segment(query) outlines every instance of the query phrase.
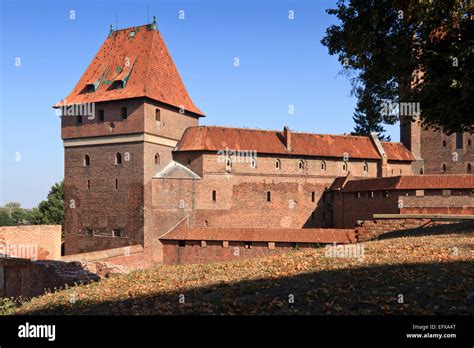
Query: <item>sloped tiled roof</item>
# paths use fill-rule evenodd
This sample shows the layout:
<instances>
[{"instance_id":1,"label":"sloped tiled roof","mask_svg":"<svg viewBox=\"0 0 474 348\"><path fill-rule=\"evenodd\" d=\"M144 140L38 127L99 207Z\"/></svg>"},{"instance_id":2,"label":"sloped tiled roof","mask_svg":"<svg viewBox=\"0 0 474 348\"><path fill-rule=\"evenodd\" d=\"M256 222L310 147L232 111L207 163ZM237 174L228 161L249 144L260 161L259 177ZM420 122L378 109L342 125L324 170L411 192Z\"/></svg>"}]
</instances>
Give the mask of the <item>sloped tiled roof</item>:
<instances>
[{"instance_id":1,"label":"sloped tiled roof","mask_svg":"<svg viewBox=\"0 0 474 348\"><path fill-rule=\"evenodd\" d=\"M148 24L136 27L119 30L112 32L102 45L90 64L71 93L61 102L68 104L95 102L140 97L147 97L179 108L182 106L186 110L202 116L204 115L191 100L161 35L157 29L150 29ZM124 88L117 88L116 81L124 83ZM93 91L94 83L97 89ZM133 38L129 33L134 32Z\"/></svg>"},{"instance_id":2,"label":"sloped tiled roof","mask_svg":"<svg viewBox=\"0 0 474 348\"><path fill-rule=\"evenodd\" d=\"M188 127L177 145L174 151L217 151L227 148L237 150L249 150L269 154L287 154L309 156L334 157L342 157L347 153L349 158L368 159L381 159L379 153L369 137L359 136L318 134L291 132L291 151L287 150L282 132L278 131L210 126ZM389 160L411 161L414 159L411 153L400 143L383 143L384 148L388 148L387 155Z\"/></svg>"},{"instance_id":3,"label":"sloped tiled roof","mask_svg":"<svg viewBox=\"0 0 474 348\"><path fill-rule=\"evenodd\" d=\"M451 189L474 189L474 175L470 174L441 174L437 175L400 176L389 177L353 180L347 182L343 187L342 192L372 191L381 190L406 190Z\"/></svg>"}]
</instances>

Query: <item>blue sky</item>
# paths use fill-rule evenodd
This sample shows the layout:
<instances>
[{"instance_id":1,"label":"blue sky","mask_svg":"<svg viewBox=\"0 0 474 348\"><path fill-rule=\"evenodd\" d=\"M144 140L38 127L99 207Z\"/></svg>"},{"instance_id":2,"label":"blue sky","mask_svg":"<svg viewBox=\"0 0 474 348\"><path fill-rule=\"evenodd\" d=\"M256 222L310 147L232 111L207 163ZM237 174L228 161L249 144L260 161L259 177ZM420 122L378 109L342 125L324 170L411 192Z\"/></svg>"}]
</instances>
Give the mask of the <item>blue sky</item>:
<instances>
[{"instance_id":1,"label":"blue sky","mask_svg":"<svg viewBox=\"0 0 474 348\"><path fill-rule=\"evenodd\" d=\"M60 121L51 106L70 92L107 36L110 24L123 28L145 24L148 17L157 16L158 27L179 70L192 99L206 115L200 124L271 129L281 129L285 124L297 131L340 134L353 130L352 116L356 100L350 96L351 86L335 56L330 56L320 41L329 25L337 20L324 11L335 6L335 1L240 0L226 1L211 0L153 1L45 1L1 0L0 135L0 205L13 200L31 208L45 198L52 184L63 179L63 149L60 137ZM399 138L398 127L390 127L389 133L396 142ZM236 56L241 61L238 68L233 65ZM288 16L290 10L294 11L294 20L289 20ZM184 11L185 20L179 18L180 10ZM294 105L294 114L289 113L289 105Z\"/></svg>"}]
</instances>

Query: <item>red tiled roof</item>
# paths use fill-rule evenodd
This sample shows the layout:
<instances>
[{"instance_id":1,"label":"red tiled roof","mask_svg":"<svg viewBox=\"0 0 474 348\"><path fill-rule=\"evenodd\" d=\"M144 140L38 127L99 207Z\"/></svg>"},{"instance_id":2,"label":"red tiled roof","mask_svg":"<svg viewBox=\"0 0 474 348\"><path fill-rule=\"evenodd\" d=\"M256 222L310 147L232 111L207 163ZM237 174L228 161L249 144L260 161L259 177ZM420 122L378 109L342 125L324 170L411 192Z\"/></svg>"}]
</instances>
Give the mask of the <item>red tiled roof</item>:
<instances>
[{"instance_id":1,"label":"red tiled roof","mask_svg":"<svg viewBox=\"0 0 474 348\"><path fill-rule=\"evenodd\" d=\"M218 151L227 148L234 150L249 150L269 154L287 154L307 156L336 157L342 158L347 152L349 158L368 159L381 159L380 155L369 137L360 136L316 134L291 132L291 152L286 149L282 131L264 130L210 126L188 127L177 145L174 151ZM409 161L413 160L410 152L400 144L387 145L388 150L388 160L396 160Z\"/></svg>"},{"instance_id":2,"label":"red tiled roof","mask_svg":"<svg viewBox=\"0 0 474 348\"><path fill-rule=\"evenodd\" d=\"M177 107L182 107L186 110L202 116L204 115L196 106L191 99L181 79L180 75L158 30L154 29L149 30L146 25L114 31L105 41L73 90L65 99L66 104L104 101L140 97L147 97ZM124 88L113 88L113 82L125 79L129 76ZM95 82L99 82L97 90L93 92L86 92L86 86ZM130 37L131 31L135 31L135 35Z\"/></svg>"},{"instance_id":3,"label":"red tiled roof","mask_svg":"<svg viewBox=\"0 0 474 348\"><path fill-rule=\"evenodd\" d=\"M381 142L383 148L386 153L388 161L389 160L409 161L413 161L416 159L415 158L411 152L401 143L395 142Z\"/></svg>"},{"instance_id":4,"label":"red tiled roof","mask_svg":"<svg viewBox=\"0 0 474 348\"><path fill-rule=\"evenodd\" d=\"M342 190L344 192L370 191L383 190L400 190L445 189L474 189L474 175L470 174L441 174L437 175L400 176L379 178L363 179L348 181Z\"/></svg>"},{"instance_id":5,"label":"red tiled roof","mask_svg":"<svg viewBox=\"0 0 474 348\"><path fill-rule=\"evenodd\" d=\"M331 242L341 243L355 241L355 234L354 229L325 229L319 228L297 229L269 229L247 228L232 228L228 229L220 228L195 228L189 229L177 227L159 238L165 240L184 240L207 241L237 241L260 242L283 242L306 243L333 243Z\"/></svg>"}]
</instances>

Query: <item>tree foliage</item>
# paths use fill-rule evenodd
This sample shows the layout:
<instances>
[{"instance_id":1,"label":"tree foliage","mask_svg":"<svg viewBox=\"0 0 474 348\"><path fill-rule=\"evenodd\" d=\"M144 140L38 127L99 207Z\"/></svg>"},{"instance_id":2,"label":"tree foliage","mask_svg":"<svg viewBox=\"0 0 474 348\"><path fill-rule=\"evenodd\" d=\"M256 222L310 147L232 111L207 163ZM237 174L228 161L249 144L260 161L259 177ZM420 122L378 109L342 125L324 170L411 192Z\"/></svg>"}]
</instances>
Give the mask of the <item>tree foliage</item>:
<instances>
[{"instance_id":1,"label":"tree foliage","mask_svg":"<svg viewBox=\"0 0 474 348\"><path fill-rule=\"evenodd\" d=\"M419 115L407 115L411 117L419 117L424 126L442 130L449 134L460 131L474 132L474 68L474 20L471 19L474 14L474 6L470 0L446 0L440 1L418 0L338 0L337 8L326 10L329 14L337 16L341 23L328 27L325 36L321 42L328 48L330 55L336 55L343 66L343 71L351 77L353 85L353 93L358 97L358 104L355 116L356 126L356 133L366 131L367 126L373 131L380 131L381 124L392 124L397 121L392 115L380 114L379 109L384 102L399 103L419 103L421 111Z\"/></svg>"},{"instance_id":2,"label":"tree foliage","mask_svg":"<svg viewBox=\"0 0 474 348\"><path fill-rule=\"evenodd\" d=\"M64 189L63 182L53 184L46 200L42 201L37 207L30 209L22 208L20 203L10 202L1 207L0 208L0 226L12 226L20 224L64 224L64 209L63 205L64 199Z\"/></svg>"}]
</instances>

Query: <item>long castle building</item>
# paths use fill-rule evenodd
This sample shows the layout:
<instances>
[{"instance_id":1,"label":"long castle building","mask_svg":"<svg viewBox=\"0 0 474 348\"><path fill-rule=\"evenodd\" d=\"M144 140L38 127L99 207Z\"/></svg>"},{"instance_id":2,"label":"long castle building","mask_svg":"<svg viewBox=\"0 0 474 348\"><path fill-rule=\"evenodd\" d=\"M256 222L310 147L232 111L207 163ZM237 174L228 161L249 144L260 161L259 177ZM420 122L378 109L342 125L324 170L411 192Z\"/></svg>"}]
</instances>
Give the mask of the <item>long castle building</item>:
<instances>
[{"instance_id":1,"label":"long castle building","mask_svg":"<svg viewBox=\"0 0 474 348\"><path fill-rule=\"evenodd\" d=\"M469 173L474 160L470 136L466 134L448 136L425 130L413 123L401 123L401 143L379 141L376 136L329 135L294 132L287 127L278 131L208 126L199 126L199 120L205 114L192 102L155 23L111 32L71 93L54 107L62 108L61 131L65 152L65 254L74 254L142 244L148 262L152 264L166 262L165 252L174 238L178 247L182 247L185 237L171 238L170 232L185 221L187 228L205 235L217 229L254 229L274 236L283 231L323 228L353 228L358 216L344 217L352 208L341 205L345 186L349 181L379 180L424 174ZM472 175L464 175L464 186L457 187L459 180L448 180L444 187L432 187L433 190L457 189L466 191L472 200ZM70 108L79 105L92 105L93 112L69 113ZM398 188L386 182L380 192ZM453 154L456 150L460 154L453 162Z\"/></svg>"}]
</instances>

